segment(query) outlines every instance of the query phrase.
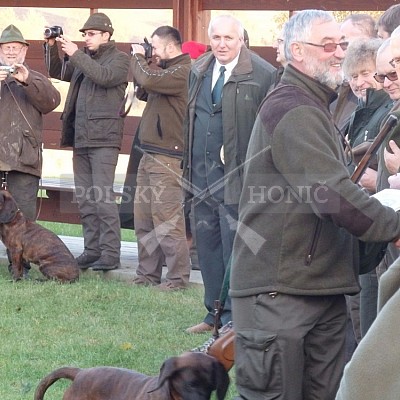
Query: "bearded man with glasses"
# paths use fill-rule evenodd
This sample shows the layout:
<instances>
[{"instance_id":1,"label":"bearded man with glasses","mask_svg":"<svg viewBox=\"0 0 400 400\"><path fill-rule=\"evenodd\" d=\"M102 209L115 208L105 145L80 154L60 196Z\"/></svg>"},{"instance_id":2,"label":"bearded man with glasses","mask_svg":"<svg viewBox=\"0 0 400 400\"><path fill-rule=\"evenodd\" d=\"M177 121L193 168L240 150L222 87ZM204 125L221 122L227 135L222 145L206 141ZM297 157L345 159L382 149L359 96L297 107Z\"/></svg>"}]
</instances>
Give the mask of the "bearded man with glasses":
<instances>
[{"instance_id":1,"label":"bearded man with glasses","mask_svg":"<svg viewBox=\"0 0 400 400\"><path fill-rule=\"evenodd\" d=\"M123 118L119 116L119 110L125 94L129 64L129 55L116 48L115 42L111 39L114 29L108 16L102 13L93 13L81 29L86 46L83 50L79 50L77 45L64 36L47 39L49 61L48 66L50 76L70 82L69 89L62 118L62 130L61 147L73 146L73 165L76 193L82 224L84 240L84 252L76 259L81 269L110 270L120 267L120 220L113 187L116 167L123 134ZM59 44L64 56L64 63L60 59L56 40Z\"/></svg>"},{"instance_id":2,"label":"bearded man with glasses","mask_svg":"<svg viewBox=\"0 0 400 400\"><path fill-rule=\"evenodd\" d=\"M360 291L358 279L360 262L359 239L368 242L380 241L385 242L395 241L400 246L400 214L373 199L351 180L345 157L343 139L332 120L328 105L337 97L335 90L342 81L343 46L344 38L335 19L330 13L320 10L303 10L291 17L286 24L284 38L285 55L288 62L279 84L264 100L259 109L249 142L243 176L243 188L240 199L238 228L233 247L230 287L235 335L235 364L238 399L317 400L334 400L345 364L346 314L345 294L356 294Z\"/></svg>"}]
</instances>

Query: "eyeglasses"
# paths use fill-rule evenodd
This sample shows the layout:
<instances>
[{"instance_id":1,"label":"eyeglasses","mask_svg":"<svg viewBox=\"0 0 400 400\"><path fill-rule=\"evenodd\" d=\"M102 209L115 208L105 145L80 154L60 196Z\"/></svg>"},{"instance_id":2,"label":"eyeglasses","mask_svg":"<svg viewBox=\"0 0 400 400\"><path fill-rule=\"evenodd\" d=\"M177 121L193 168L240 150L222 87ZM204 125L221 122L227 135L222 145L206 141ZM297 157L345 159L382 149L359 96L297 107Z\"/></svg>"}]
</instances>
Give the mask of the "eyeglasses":
<instances>
[{"instance_id":1,"label":"eyeglasses","mask_svg":"<svg viewBox=\"0 0 400 400\"><path fill-rule=\"evenodd\" d=\"M330 52L332 53L336 51L338 45L339 46L340 46L343 51L347 50L349 43L350 42L331 43L327 43L323 45L307 42L302 42L305 44L317 47L319 47L323 48L324 52Z\"/></svg>"},{"instance_id":2,"label":"eyeglasses","mask_svg":"<svg viewBox=\"0 0 400 400\"><path fill-rule=\"evenodd\" d=\"M395 81L398 80L398 76L396 71L394 71L387 74L381 74L375 73L374 75L374 79L379 83L384 83L385 79L386 78L391 81Z\"/></svg>"},{"instance_id":3,"label":"eyeglasses","mask_svg":"<svg viewBox=\"0 0 400 400\"><path fill-rule=\"evenodd\" d=\"M83 32L82 35L82 37L86 37L87 36L92 37L96 35L102 34L105 32Z\"/></svg>"},{"instance_id":4,"label":"eyeglasses","mask_svg":"<svg viewBox=\"0 0 400 400\"><path fill-rule=\"evenodd\" d=\"M284 41L284 40L279 38L275 40L277 41L276 42L278 45L283 43Z\"/></svg>"},{"instance_id":5,"label":"eyeglasses","mask_svg":"<svg viewBox=\"0 0 400 400\"><path fill-rule=\"evenodd\" d=\"M8 54L12 53L19 54L24 46L6 46L2 45L1 48L4 54Z\"/></svg>"},{"instance_id":6,"label":"eyeglasses","mask_svg":"<svg viewBox=\"0 0 400 400\"><path fill-rule=\"evenodd\" d=\"M396 57L389 61L389 63L393 68L397 68L395 67L400 64L400 57Z\"/></svg>"}]
</instances>

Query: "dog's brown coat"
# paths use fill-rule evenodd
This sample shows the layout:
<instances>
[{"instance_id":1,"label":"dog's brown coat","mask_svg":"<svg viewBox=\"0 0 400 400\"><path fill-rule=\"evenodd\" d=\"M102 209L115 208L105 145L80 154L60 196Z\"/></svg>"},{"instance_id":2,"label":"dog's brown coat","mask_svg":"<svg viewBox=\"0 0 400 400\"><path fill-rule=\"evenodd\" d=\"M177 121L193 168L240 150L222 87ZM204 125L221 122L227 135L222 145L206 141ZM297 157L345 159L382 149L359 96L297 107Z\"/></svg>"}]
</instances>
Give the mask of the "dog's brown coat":
<instances>
[{"instance_id":1,"label":"dog's brown coat","mask_svg":"<svg viewBox=\"0 0 400 400\"><path fill-rule=\"evenodd\" d=\"M75 258L59 237L52 232L36 223L27 219L19 209L15 201L9 192L5 190L0 190L0 235L2 241L9 251L12 261L11 267L13 278L17 280L21 279L23 275L23 261L31 262L39 266L40 271L47 279L54 279L64 282L73 282L79 278L79 269Z\"/></svg>"},{"instance_id":2,"label":"dog's brown coat","mask_svg":"<svg viewBox=\"0 0 400 400\"><path fill-rule=\"evenodd\" d=\"M229 384L229 376L222 364L212 357L202 353L188 352L178 357L172 357L166 360L161 367L159 376L150 377L131 370L111 367L101 367L82 369L71 367L60 368L54 371L41 380L35 392L34 400L43 400L46 390L56 381L63 378L73 380L72 384L64 393L63 400L109 400L113 399L126 400L209 400L213 391L216 390L218 400L224 400Z\"/></svg>"}]
</instances>

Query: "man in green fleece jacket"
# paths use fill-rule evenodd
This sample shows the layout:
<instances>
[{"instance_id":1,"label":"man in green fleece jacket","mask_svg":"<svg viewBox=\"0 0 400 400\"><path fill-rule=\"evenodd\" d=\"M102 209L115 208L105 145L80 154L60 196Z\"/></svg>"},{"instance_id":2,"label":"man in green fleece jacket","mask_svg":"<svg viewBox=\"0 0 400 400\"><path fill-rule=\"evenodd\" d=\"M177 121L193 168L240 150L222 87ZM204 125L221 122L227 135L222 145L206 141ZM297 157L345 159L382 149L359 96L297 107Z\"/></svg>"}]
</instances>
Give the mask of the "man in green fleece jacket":
<instances>
[{"instance_id":1,"label":"man in green fleece jacket","mask_svg":"<svg viewBox=\"0 0 400 400\"><path fill-rule=\"evenodd\" d=\"M305 10L294 15L287 23L284 36L285 54L288 63L278 87L267 96L260 108L249 143L244 172L244 184L239 206L239 222L234 244L230 290L236 335L235 356L237 388L241 399L254 400L270 398L285 400L334 400L344 366L346 309L344 294L358 293L359 252L358 239L366 241L397 241L400 236L400 215L371 198L350 180L342 137L332 121L329 106L336 96L334 89L342 82L342 63L347 45L337 23L329 12L317 10Z\"/></svg>"}]
</instances>

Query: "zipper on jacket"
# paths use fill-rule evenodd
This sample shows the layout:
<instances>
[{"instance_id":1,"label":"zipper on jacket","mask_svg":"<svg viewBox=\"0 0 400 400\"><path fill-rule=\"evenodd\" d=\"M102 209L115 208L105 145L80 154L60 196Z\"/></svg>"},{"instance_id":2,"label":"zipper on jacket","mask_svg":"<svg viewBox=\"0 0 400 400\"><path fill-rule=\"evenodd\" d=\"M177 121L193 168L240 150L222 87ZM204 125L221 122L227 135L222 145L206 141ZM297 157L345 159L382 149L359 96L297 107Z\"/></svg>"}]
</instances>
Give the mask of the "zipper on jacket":
<instances>
[{"instance_id":1,"label":"zipper on jacket","mask_svg":"<svg viewBox=\"0 0 400 400\"><path fill-rule=\"evenodd\" d=\"M308 266L311 264L317 245L318 240L322 226L322 222L321 219L318 219L316 224L312 238L312 240L309 251L306 257L306 265Z\"/></svg>"}]
</instances>

